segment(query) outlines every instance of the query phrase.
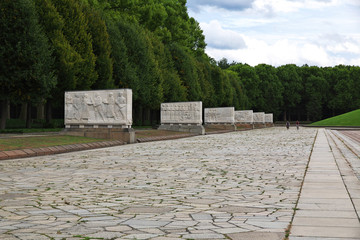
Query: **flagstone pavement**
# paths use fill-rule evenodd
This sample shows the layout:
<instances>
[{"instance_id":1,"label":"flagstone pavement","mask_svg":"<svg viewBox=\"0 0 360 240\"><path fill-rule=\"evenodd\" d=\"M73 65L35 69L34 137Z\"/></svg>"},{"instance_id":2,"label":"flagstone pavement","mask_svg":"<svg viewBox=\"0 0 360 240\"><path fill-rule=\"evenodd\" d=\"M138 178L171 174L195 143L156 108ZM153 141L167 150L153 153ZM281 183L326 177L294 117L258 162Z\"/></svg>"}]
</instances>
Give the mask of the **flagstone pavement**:
<instances>
[{"instance_id":1,"label":"flagstone pavement","mask_svg":"<svg viewBox=\"0 0 360 240\"><path fill-rule=\"evenodd\" d=\"M290 129L276 127L249 131L191 137L175 140L131 144L113 147L37 157L0 161L0 239L9 240L51 239L60 240L103 239L149 239L160 240L191 239L283 239L290 229L290 239L360 239L358 218L356 204L360 204L357 173L352 166L357 164L354 151L345 147L346 141L339 137L341 133L311 128ZM345 236L316 234L316 226L335 230L345 228L352 233ZM334 228L333 223L327 224L328 214L322 205L330 206L334 219L338 213L341 222ZM324 186L336 191L332 192L325 191ZM323 165L330 166L322 171ZM335 211L338 206L345 206ZM322 176L317 179L318 172Z\"/></svg>"}]
</instances>

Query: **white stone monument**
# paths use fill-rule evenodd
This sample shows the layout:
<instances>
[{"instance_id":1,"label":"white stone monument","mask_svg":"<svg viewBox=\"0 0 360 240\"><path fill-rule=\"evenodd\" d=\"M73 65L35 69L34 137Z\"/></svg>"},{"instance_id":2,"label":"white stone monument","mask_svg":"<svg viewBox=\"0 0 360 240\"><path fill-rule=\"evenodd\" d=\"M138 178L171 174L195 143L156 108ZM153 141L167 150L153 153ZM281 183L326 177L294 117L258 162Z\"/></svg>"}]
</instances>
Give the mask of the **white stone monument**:
<instances>
[{"instance_id":1,"label":"white stone monument","mask_svg":"<svg viewBox=\"0 0 360 240\"><path fill-rule=\"evenodd\" d=\"M71 126L79 126L80 128L89 127L97 128L100 126L105 126L110 128L115 127L130 128L132 124L132 89L114 89L112 90L84 91L77 91L65 92L65 124L66 128L71 128Z\"/></svg>"},{"instance_id":2,"label":"white stone monument","mask_svg":"<svg viewBox=\"0 0 360 240\"><path fill-rule=\"evenodd\" d=\"M219 108L205 108L204 112L205 116L204 120L205 124L234 124L235 122L235 111L234 107L223 107Z\"/></svg>"},{"instance_id":3,"label":"white stone monument","mask_svg":"<svg viewBox=\"0 0 360 240\"><path fill-rule=\"evenodd\" d=\"M253 110L242 110L240 111L235 111L235 121L236 123L245 124L253 124L254 121L253 116Z\"/></svg>"},{"instance_id":4,"label":"white stone monument","mask_svg":"<svg viewBox=\"0 0 360 240\"><path fill-rule=\"evenodd\" d=\"M254 124L265 124L265 113L263 112L254 112L253 115Z\"/></svg>"},{"instance_id":5,"label":"white stone monument","mask_svg":"<svg viewBox=\"0 0 360 240\"><path fill-rule=\"evenodd\" d=\"M202 101L196 102L184 102L162 103L161 106L161 124L159 128L161 130L167 130L196 133L200 134L204 134L204 129L202 126Z\"/></svg>"},{"instance_id":6,"label":"white stone monument","mask_svg":"<svg viewBox=\"0 0 360 240\"><path fill-rule=\"evenodd\" d=\"M273 114L271 113L267 113L269 114L265 114L265 123L266 127L272 127L274 126L273 121Z\"/></svg>"},{"instance_id":7,"label":"white stone monument","mask_svg":"<svg viewBox=\"0 0 360 240\"><path fill-rule=\"evenodd\" d=\"M135 142L135 131L131 128L132 122L132 89L113 89L111 90L83 91L77 91L65 92L65 134L77 136L81 136L97 138L122 140L124 142L131 143Z\"/></svg>"},{"instance_id":8,"label":"white stone monument","mask_svg":"<svg viewBox=\"0 0 360 240\"><path fill-rule=\"evenodd\" d=\"M267 113L269 114L265 114L265 123L271 123L272 125L273 121L273 114L271 113Z\"/></svg>"}]
</instances>

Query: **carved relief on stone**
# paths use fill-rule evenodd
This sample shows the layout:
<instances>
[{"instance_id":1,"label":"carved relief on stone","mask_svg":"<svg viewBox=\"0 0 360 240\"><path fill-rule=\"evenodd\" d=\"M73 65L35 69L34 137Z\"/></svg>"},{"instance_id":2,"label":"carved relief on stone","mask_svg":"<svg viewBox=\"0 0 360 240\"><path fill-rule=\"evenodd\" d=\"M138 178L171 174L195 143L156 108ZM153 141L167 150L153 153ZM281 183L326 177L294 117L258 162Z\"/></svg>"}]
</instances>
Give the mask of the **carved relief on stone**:
<instances>
[{"instance_id":1,"label":"carved relief on stone","mask_svg":"<svg viewBox=\"0 0 360 240\"><path fill-rule=\"evenodd\" d=\"M238 123L251 123L255 122L253 120L253 110L243 110L239 111L235 111L235 122Z\"/></svg>"},{"instance_id":2,"label":"carved relief on stone","mask_svg":"<svg viewBox=\"0 0 360 240\"><path fill-rule=\"evenodd\" d=\"M205 116L205 123L221 123L234 124L235 111L234 107L224 107L222 108L205 108L204 112Z\"/></svg>"},{"instance_id":3,"label":"carved relief on stone","mask_svg":"<svg viewBox=\"0 0 360 240\"><path fill-rule=\"evenodd\" d=\"M263 112L255 112L254 111L253 116L254 123L265 123L265 113Z\"/></svg>"},{"instance_id":4,"label":"carved relief on stone","mask_svg":"<svg viewBox=\"0 0 360 240\"><path fill-rule=\"evenodd\" d=\"M128 126L132 125L132 89L115 89L113 90L85 91L69 92L65 92L65 125L123 125Z\"/></svg>"},{"instance_id":5,"label":"carved relief on stone","mask_svg":"<svg viewBox=\"0 0 360 240\"><path fill-rule=\"evenodd\" d=\"M267 114L265 114L265 122L268 123L273 123L273 114L271 113Z\"/></svg>"},{"instance_id":6,"label":"carved relief on stone","mask_svg":"<svg viewBox=\"0 0 360 240\"><path fill-rule=\"evenodd\" d=\"M179 102L175 103L162 103L161 106L161 124L202 124L202 102Z\"/></svg>"}]
</instances>

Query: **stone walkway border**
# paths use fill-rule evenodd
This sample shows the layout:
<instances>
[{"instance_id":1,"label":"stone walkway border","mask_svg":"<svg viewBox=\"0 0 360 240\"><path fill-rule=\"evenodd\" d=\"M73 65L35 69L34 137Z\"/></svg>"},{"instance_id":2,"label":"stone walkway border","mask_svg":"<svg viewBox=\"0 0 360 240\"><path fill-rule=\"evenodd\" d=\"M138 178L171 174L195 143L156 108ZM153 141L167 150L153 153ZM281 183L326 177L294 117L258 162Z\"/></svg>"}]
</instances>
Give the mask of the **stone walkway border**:
<instances>
[{"instance_id":1,"label":"stone walkway border","mask_svg":"<svg viewBox=\"0 0 360 240\"><path fill-rule=\"evenodd\" d=\"M108 141L89 143L76 144L66 145L61 145L57 146L47 147L28 149L13 150L5 151L1 151L0 154L0 160L4 160L11 159L31 157L47 155L57 154L77 151L93 149L99 148L116 146L125 144L124 143L124 142L115 140L117 141Z\"/></svg>"},{"instance_id":2,"label":"stone walkway border","mask_svg":"<svg viewBox=\"0 0 360 240\"><path fill-rule=\"evenodd\" d=\"M122 145L127 144L121 141L116 140L114 141L106 141L90 143L78 144L63 145L48 147L37 148L27 149L23 149L4 151L0 151L0 160L6 160L11 159L32 157L39 156L47 155L58 154L77 151L87 150L99 148L109 147ZM197 136L196 134L180 134L178 135L164 136L146 137L137 139L136 142L139 143L154 141L170 140L175 139L190 137ZM213 134L218 134L232 132L224 129L224 131L215 131L206 133L206 135ZM247 129L241 129L240 131L249 130Z\"/></svg>"}]
</instances>

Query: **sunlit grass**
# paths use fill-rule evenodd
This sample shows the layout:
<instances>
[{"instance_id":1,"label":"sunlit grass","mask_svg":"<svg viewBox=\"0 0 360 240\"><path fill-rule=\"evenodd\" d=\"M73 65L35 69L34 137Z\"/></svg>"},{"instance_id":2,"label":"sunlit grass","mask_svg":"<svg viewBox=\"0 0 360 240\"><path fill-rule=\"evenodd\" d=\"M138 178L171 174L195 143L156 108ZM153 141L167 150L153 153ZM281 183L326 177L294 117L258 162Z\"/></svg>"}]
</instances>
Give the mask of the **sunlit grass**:
<instances>
[{"instance_id":1,"label":"sunlit grass","mask_svg":"<svg viewBox=\"0 0 360 240\"><path fill-rule=\"evenodd\" d=\"M354 111L346 113L341 115L326 119L310 124L310 126L360 126L360 109Z\"/></svg>"}]
</instances>

